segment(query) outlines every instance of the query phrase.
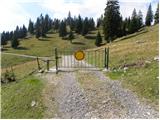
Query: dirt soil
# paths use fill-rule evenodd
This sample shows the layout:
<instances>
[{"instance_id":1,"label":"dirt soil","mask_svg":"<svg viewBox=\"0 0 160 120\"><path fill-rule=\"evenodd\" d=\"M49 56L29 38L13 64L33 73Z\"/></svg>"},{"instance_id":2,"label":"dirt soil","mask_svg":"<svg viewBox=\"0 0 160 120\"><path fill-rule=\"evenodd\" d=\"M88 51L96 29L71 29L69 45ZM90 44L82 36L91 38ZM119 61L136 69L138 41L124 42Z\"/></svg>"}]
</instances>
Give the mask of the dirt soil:
<instances>
[{"instance_id":1,"label":"dirt soil","mask_svg":"<svg viewBox=\"0 0 160 120\"><path fill-rule=\"evenodd\" d=\"M147 102L139 100L139 99L135 93L127 89L123 88L120 81L113 81L106 77L102 71L90 70L84 70L80 69L78 70L66 71L64 72L62 71L57 74L51 72L49 73L37 74L43 78L46 83L46 87L43 94L46 108L46 112L45 113L44 118L57 118L62 119L60 118L70 119L72 118L77 119L81 119L85 118L88 119L92 118L103 119L130 118L155 119L159 117L159 114L157 110L151 106L147 104ZM69 64L70 61L73 67L75 65L68 59L66 59ZM87 63L83 61L84 64L88 64ZM65 56L68 57L70 56ZM66 57L61 57L64 58Z\"/></svg>"}]
</instances>

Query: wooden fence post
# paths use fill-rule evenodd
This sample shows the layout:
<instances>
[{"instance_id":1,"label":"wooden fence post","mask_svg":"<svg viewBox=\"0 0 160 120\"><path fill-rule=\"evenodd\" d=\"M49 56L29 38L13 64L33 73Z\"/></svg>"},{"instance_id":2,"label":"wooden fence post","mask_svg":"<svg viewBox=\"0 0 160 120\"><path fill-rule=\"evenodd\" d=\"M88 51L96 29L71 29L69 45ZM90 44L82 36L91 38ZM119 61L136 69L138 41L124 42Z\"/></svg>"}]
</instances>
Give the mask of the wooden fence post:
<instances>
[{"instance_id":1,"label":"wooden fence post","mask_svg":"<svg viewBox=\"0 0 160 120\"><path fill-rule=\"evenodd\" d=\"M39 58L37 56L37 58L38 70L42 69L40 67Z\"/></svg>"},{"instance_id":2,"label":"wooden fence post","mask_svg":"<svg viewBox=\"0 0 160 120\"><path fill-rule=\"evenodd\" d=\"M47 62L47 71L49 71L49 60L45 61Z\"/></svg>"},{"instance_id":3,"label":"wooden fence post","mask_svg":"<svg viewBox=\"0 0 160 120\"><path fill-rule=\"evenodd\" d=\"M55 54L56 66L56 74L58 74L58 57L57 48L55 48Z\"/></svg>"}]
</instances>

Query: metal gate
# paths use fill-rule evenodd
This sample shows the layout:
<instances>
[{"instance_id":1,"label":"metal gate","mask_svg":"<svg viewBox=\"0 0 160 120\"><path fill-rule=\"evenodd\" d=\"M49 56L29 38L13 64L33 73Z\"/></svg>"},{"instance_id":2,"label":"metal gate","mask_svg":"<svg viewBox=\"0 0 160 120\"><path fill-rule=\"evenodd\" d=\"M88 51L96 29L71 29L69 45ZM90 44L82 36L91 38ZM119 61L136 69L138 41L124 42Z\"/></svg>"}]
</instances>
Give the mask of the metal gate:
<instances>
[{"instance_id":1,"label":"metal gate","mask_svg":"<svg viewBox=\"0 0 160 120\"><path fill-rule=\"evenodd\" d=\"M79 68L77 69L86 68L104 68L108 69L109 57L109 48L107 48L96 50L85 50L81 51L81 50L73 52L74 51L64 50L58 50L56 47L55 49L55 53L56 69L57 73L58 71L59 70L65 68ZM83 52L83 58L80 60L79 61L76 57L76 53L79 53L77 52L81 52L81 55Z\"/></svg>"}]
</instances>

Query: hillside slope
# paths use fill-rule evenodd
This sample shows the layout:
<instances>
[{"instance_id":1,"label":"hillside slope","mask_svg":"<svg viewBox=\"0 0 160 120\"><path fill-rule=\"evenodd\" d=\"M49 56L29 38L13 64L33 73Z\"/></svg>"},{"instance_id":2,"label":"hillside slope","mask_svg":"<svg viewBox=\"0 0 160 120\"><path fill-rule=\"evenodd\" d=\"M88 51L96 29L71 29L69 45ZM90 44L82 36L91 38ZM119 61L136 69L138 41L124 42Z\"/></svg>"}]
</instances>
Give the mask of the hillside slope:
<instances>
[{"instance_id":1,"label":"hillside slope","mask_svg":"<svg viewBox=\"0 0 160 120\"><path fill-rule=\"evenodd\" d=\"M130 89L131 89L139 94L139 96L143 98L147 98L158 105L159 87L159 78L158 71L159 69L158 64L158 60L154 60L158 57L159 53L159 39L158 41L159 35L159 25L154 25L156 26L148 27L144 28L142 31L120 38L116 39L113 43L108 44L96 49L101 49L105 47L109 47L110 49L110 57L109 66L111 71L106 74L112 79L114 79L123 81L123 85Z\"/></svg>"}]
</instances>

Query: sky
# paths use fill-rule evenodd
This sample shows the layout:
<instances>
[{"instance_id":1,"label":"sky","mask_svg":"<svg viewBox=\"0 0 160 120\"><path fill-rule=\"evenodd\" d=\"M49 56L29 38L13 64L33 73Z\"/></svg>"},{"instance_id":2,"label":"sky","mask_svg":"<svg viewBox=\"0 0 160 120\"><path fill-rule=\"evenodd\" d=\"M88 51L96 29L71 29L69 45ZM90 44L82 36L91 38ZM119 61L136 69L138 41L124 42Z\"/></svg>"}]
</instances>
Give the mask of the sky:
<instances>
[{"instance_id":1,"label":"sky","mask_svg":"<svg viewBox=\"0 0 160 120\"><path fill-rule=\"evenodd\" d=\"M62 19L67 16L69 11L70 11L72 16L78 16L79 13L82 17L88 16L86 17L93 17L95 20L103 14L104 14L104 10L106 6L107 0L0 0L0 32L5 31L10 31L15 29L17 25L22 27L23 23L27 28L29 19L31 19L35 22L37 17L42 13L43 15L48 14L52 19L57 18ZM143 14L144 19L145 18L148 7L151 2L152 6L153 13L155 13L157 6L158 0L119 0L120 8L120 13L122 14L123 18L131 16L133 9L136 8L137 12L141 10Z\"/></svg>"}]
</instances>

